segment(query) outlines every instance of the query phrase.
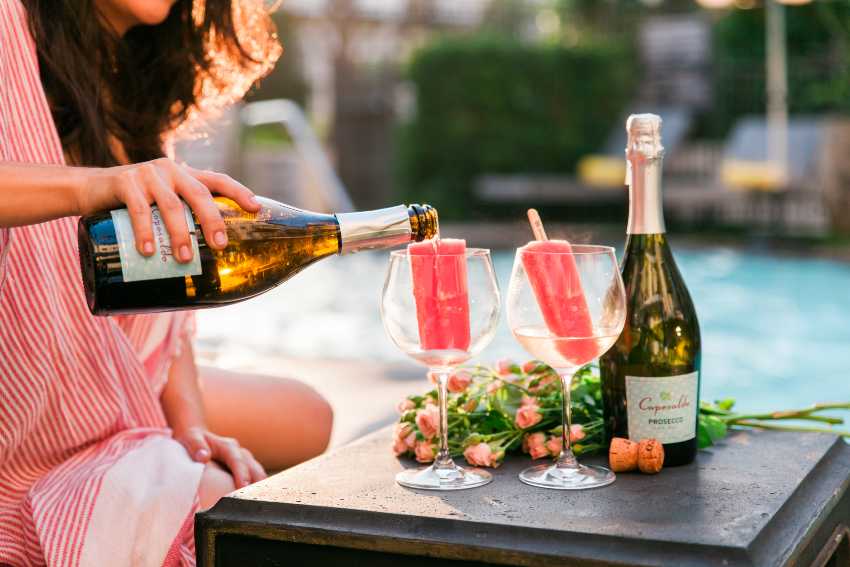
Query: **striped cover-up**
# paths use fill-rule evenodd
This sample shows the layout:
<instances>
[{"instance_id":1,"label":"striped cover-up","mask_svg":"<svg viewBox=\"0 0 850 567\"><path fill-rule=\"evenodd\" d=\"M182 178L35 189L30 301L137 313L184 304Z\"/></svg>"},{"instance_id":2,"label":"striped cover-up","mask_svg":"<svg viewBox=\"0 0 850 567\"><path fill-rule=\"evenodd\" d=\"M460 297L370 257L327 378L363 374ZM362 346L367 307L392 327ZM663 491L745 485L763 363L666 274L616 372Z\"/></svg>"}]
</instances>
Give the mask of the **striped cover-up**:
<instances>
[{"instance_id":1,"label":"striped cover-up","mask_svg":"<svg viewBox=\"0 0 850 567\"><path fill-rule=\"evenodd\" d=\"M192 318L184 314L103 318L91 316L84 302L76 242L76 219L66 218L36 225L0 230L0 565L101 566L194 565L192 523L203 466L190 460L184 448L172 439L159 400L170 360L191 328ZM0 0L0 161L63 164L63 153L39 78L37 57L20 0Z\"/></svg>"}]
</instances>

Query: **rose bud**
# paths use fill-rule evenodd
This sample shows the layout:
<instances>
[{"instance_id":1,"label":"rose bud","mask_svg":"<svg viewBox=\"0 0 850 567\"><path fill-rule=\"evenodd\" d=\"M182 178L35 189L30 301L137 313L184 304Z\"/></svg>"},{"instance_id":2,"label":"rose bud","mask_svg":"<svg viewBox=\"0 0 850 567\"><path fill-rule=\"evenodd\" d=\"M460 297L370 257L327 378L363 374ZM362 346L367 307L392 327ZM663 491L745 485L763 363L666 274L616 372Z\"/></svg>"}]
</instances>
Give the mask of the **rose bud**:
<instances>
[{"instance_id":1,"label":"rose bud","mask_svg":"<svg viewBox=\"0 0 850 567\"><path fill-rule=\"evenodd\" d=\"M502 376L506 376L512 374L511 368L516 364L512 360L504 358L497 361L496 366L496 370L498 374Z\"/></svg>"},{"instance_id":2,"label":"rose bud","mask_svg":"<svg viewBox=\"0 0 850 567\"><path fill-rule=\"evenodd\" d=\"M447 390L452 393L460 393L466 390L472 381L472 376L468 371L460 370L451 374L447 382Z\"/></svg>"},{"instance_id":3,"label":"rose bud","mask_svg":"<svg viewBox=\"0 0 850 567\"><path fill-rule=\"evenodd\" d=\"M415 421L425 439L432 439L439 431L439 426L440 420L439 409L437 406L429 404L424 408L417 411Z\"/></svg>"},{"instance_id":4,"label":"rose bud","mask_svg":"<svg viewBox=\"0 0 850 567\"><path fill-rule=\"evenodd\" d=\"M541 421L543 417L539 410L539 406L535 403L529 403L521 406L517 411L515 419L516 425L521 429L526 429L535 425Z\"/></svg>"},{"instance_id":5,"label":"rose bud","mask_svg":"<svg viewBox=\"0 0 850 567\"><path fill-rule=\"evenodd\" d=\"M415 457L418 462L424 463L432 462L435 457L434 444L430 441L417 441L415 448Z\"/></svg>"}]
</instances>

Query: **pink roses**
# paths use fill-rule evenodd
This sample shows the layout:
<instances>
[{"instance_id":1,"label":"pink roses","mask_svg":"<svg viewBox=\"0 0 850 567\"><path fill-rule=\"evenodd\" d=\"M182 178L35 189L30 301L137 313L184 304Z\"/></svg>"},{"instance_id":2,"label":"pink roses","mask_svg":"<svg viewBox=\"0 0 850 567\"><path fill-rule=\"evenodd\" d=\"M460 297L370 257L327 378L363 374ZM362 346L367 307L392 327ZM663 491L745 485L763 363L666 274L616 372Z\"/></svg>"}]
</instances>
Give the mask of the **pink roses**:
<instances>
[{"instance_id":1,"label":"pink roses","mask_svg":"<svg viewBox=\"0 0 850 567\"><path fill-rule=\"evenodd\" d=\"M525 397L522 400L520 408L517 411L515 418L515 424L521 429L527 429L534 426L541 421L543 417L540 411L540 407L535 398Z\"/></svg>"},{"instance_id":2,"label":"pink roses","mask_svg":"<svg viewBox=\"0 0 850 567\"><path fill-rule=\"evenodd\" d=\"M502 358L496 362L496 371L499 375L503 376L507 376L513 373L511 369L515 365L514 361L506 358Z\"/></svg>"},{"instance_id":3,"label":"pink roses","mask_svg":"<svg viewBox=\"0 0 850 567\"><path fill-rule=\"evenodd\" d=\"M473 377L472 374L464 370L459 370L449 375L447 382L447 390L451 393L463 393L469 386L472 382ZM436 386L438 383L438 375L432 371L428 373L429 381Z\"/></svg>"},{"instance_id":4,"label":"pink roses","mask_svg":"<svg viewBox=\"0 0 850 567\"><path fill-rule=\"evenodd\" d=\"M523 439L522 447L524 452L529 453L533 459L536 459L548 456L548 450L546 446L546 435L541 432L535 432L537 433L526 434Z\"/></svg>"},{"instance_id":5,"label":"pink roses","mask_svg":"<svg viewBox=\"0 0 850 567\"><path fill-rule=\"evenodd\" d=\"M416 435L412 426L408 423L396 423L394 430L394 436L393 451L396 456L400 456L406 453L410 450L414 449L416 440Z\"/></svg>"},{"instance_id":6,"label":"pink roses","mask_svg":"<svg viewBox=\"0 0 850 567\"><path fill-rule=\"evenodd\" d=\"M435 447L432 441L420 441L416 442L414 450L416 460L421 463L425 463L432 462L435 457Z\"/></svg>"},{"instance_id":7,"label":"pink roses","mask_svg":"<svg viewBox=\"0 0 850 567\"><path fill-rule=\"evenodd\" d=\"M423 408L417 411L415 421L417 426L425 439L430 440L439 433L440 418L439 409L436 405L428 404Z\"/></svg>"},{"instance_id":8,"label":"pink roses","mask_svg":"<svg viewBox=\"0 0 850 567\"><path fill-rule=\"evenodd\" d=\"M573 443L583 439L586 437L583 426L579 424L573 424L570 429L570 442Z\"/></svg>"},{"instance_id":9,"label":"pink roses","mask_svg":"<svg viewBox=\"0 0 850 567\"><path fill-rule=\"evenodd\" d=\"M558 376L553 373L549 373L539 377L530 383L528 388L529 392L534 393L538 393L543 391L550 385L558 381Z\"/></svg>"},{"instance_id":10,"label":"pink roses","mask_svg":"<svg viewBox=\"0 0 850 567\"><path fill-rule=\"evenodd\" d=\"M447 388L450 393L462 393L467 389L472 382L472 376L468 371L460 370L451 374L447 382Z\"/></svg>"},{"instance_id":11,"label":"pink roses","mask_svg":"<svg viewBox=\"0 0 850 567\"><path fill-rule=\"evenodd\" d=\"M560 454L563 448L563 440L561 437L553 436L546 442L546 448L550 454L554 457L560 456Z\"/></svg>"},{"instance_id":12,"label":"pink roses","mask_svg":"<svg viewBox=\"0 0 850 567\"><path fill-rule=\"evenodd\" d=\"M504 450L494 451L488 443L481 442L476 444L468 446L464 451L464 456L468 463L473 466L498 467L504 455Z\"/></svg>"},{"instance_id":13,"label":"pink roses","mask_svg":"<svg viewBox=\"0 0 850 567\"><path fill-rule=\"evenodd\" d=\"M392 449L395 455L412 458L422 463L433 462L439 452L442 423L437 400L438 391L436 378L444 379L447 393L448 450L456 458L462 455L471 466L497 467L508 452L520 452L520 448L534 459L558 457L564 448L561 433L562 389L558 373L541 361L515 362L504 358L494 367L468 367L444 374L428 373L434 386L421 395L410 395L398 405L399 419L392 436ZM597 399L600 394L599 378L590 368L585 368L575 376L576 406L580 411L582 425L573 425L569 433L574 451L579 454L597 450L604 445L604 426L601 408L596 404L585 403L589 396Z\"/></svg>"},{"instance_id":14,"label":"pink roses","mask_svg":"<svg viewBox=\"0 0 850 567\"><path fill-rule=\"evenodd\" d=\"M546 434L542 432L536 432L534 433L528 433L523 437L522 448L523 452L530 454L532 459L537 459L547 457L558 457L563 449L563 441L561 435L552 435L547 438ZM570 434L570 439L571 443L581 440L586 436L583 427L579 424L571 425Z\"/></svg>"}]
</instances>

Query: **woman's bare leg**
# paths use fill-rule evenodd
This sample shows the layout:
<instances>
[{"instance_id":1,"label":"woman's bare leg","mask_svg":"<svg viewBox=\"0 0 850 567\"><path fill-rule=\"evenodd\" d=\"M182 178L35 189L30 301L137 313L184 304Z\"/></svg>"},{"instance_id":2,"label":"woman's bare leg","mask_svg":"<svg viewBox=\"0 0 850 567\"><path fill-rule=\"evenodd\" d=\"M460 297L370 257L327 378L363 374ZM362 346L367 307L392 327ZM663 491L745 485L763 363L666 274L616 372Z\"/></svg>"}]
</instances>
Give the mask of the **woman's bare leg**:
<instances>
[{"instance_id":1,"label":"woman's bare leg","mask_svg":"<svg viewBox=\"0 0 850 567\"><path fill-rule=\"evenodd\" d=\"M201 511L207 510L217 503L220 498L229 493L235 491L235 485L232 477L230 473L221 468L217 463L212 462L205 465L198 491Z\"/></svg>"},{"instance_id":2,"label":"woman's bare leg","mask_svg":"<svg viewBox=\"0 0 850 567\"><path fill-rule=\"evenodd\" d=\"M263 375L238 373L207 367L199 367L200 381L208 428L214 433L237 439L242 446L252 452L255 458L270 472L281 470L321 454L328 445L334 416L328 402L312 388L295 380Z\"/></svg>"}]
</instances>

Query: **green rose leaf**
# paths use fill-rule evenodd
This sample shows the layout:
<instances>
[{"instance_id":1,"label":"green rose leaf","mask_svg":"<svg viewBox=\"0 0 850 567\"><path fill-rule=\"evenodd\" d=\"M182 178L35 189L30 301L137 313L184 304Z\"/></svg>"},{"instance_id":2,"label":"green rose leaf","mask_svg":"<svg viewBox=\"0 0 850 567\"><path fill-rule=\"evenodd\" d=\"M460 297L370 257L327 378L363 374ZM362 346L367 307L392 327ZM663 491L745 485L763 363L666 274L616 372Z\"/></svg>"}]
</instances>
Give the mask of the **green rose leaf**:
<instances>
[{"instance_id":1,"label":"green rose leaf","mask_svg":"<svg viewBox=\"0 0 850 567\"><path fill-rule=\"evenodd\" d=\"M698 436L699 447L703 448L711 446L726 436L728 429L726 423L714 415L700 415L699 419Z\"/></svg>"}]
</instances>

